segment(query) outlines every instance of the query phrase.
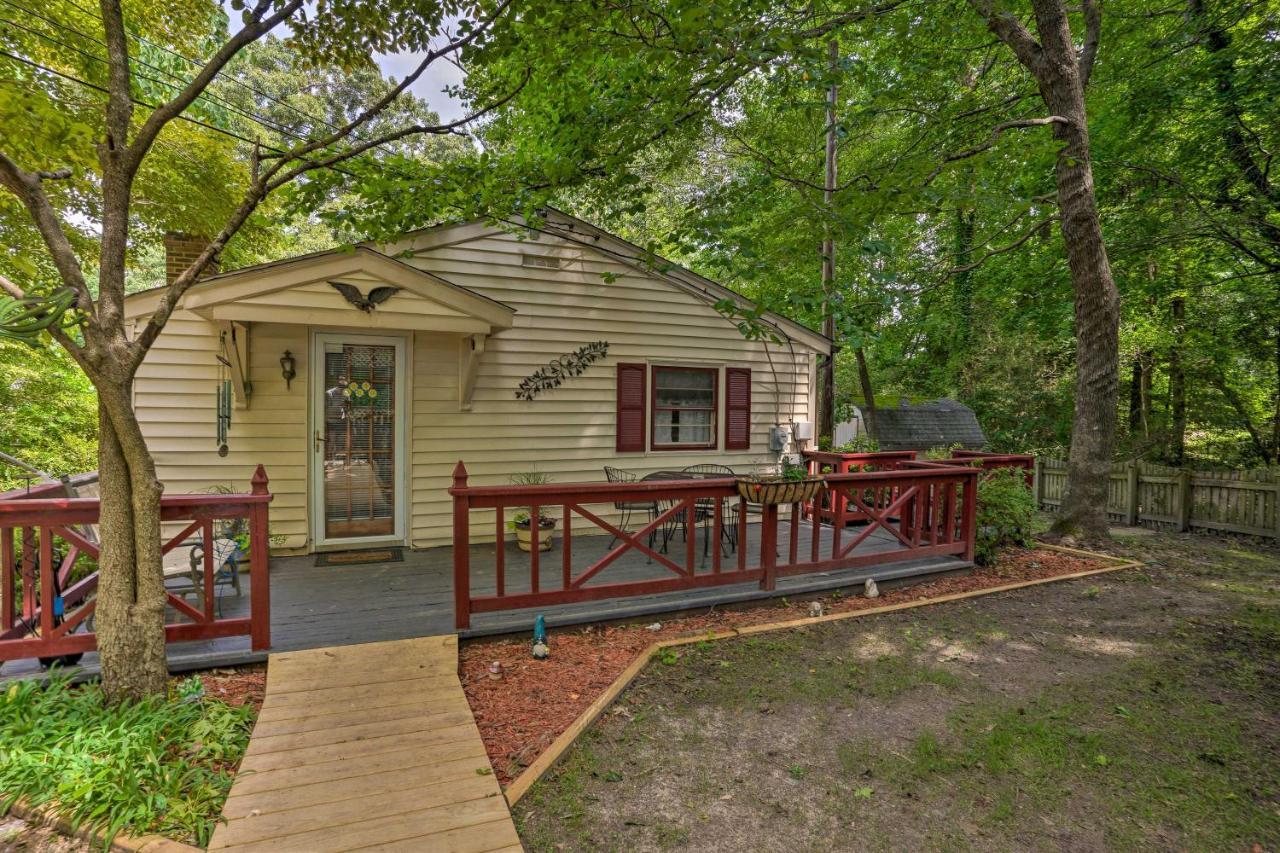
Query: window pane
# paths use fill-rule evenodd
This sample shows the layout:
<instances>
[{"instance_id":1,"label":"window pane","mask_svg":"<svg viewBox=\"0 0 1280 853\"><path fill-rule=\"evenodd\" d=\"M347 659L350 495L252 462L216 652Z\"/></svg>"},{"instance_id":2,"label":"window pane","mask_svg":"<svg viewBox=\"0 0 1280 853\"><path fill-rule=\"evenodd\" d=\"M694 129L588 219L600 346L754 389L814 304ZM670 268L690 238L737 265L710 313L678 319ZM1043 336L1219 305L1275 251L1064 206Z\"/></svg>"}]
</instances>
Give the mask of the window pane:
<instances>
[{"instance_id":1,"label":"window pane","mask_svg":"<svg viewBox=\"0 0 1280 853\"><path fill-rule=\"evenodd\" d=\"M658 368L655 374L655 393L657 406L662 407L698 408L711 409L714 404L714 394L715 374L709 371L672 368Z\"/></svg>"},{"instance_id":2,"label":"window pane","mask_svg":"<svg viewBox=\"0 0 1280 853\"><path fill-rule=\"evenodd\" d=\"M659 410L654 413L655 444L663 445L670 444L687 444L706 445L712 442L713 419L711 410Z\"/></svg>"}]
</instances>

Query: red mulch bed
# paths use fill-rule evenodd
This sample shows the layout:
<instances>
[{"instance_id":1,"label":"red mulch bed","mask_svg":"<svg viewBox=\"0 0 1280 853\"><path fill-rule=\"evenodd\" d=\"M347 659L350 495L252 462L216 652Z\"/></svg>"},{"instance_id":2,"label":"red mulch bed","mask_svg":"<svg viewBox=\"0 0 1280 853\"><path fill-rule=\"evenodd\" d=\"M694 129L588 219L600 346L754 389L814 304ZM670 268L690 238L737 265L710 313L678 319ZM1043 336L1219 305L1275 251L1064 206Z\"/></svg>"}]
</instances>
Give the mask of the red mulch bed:
<instances>
[{"instance_id":1,"label":"red mulch bed","mask_svg":"<svg viewBox=\"0 0 1280 853\"><path fill-rule=\"evenodd\" d=\"M801 603L772 603L743 610L727 610L663 620L659 631L650 630L645 624L569 629L552 633L550 659L541 662L531 657L529 639L478 641L464 645L460 651L460 676L495 772L504 787L539 756L645 648L657 640L704 634L710 631L784 621L808 616L808 600ZM1103 568L1103 561L1043 550L1008 550L993 567L887 591L874 600L859 596L822 597L826 613L854 611L1019 582ZM488 669L494 660L502 664L503 678L492 680Z\"/></svg>"},{"instance_id":2,"label":"red mulch bed","mask_svg":"<svg viewBox=\"0 0 1280 853\"><path fill-rule=\"evenodd\" d=\"M265 663L231 669L217 669L199 673L206 695L220 700L234 707L251 705L255 714L260 710L265 693L266 671Z\"/></svg>"}]
</instances>

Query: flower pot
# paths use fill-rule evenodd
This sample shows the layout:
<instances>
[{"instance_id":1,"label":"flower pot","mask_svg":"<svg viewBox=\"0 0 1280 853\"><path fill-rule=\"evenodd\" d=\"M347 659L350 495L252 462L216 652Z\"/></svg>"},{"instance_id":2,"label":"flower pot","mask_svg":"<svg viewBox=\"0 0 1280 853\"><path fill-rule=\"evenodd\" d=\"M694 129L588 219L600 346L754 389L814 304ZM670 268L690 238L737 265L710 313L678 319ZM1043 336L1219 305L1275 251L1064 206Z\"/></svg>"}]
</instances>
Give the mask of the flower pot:
<instances>
[{"instance_id":1,"label":"flower pot","mask_svg":"<svg viewBox=\"0 0 1280 853\"><path fill-rule=\"evenodd\" d=\"M552 547L554 542L555 524L543 524L539 532L539 551L549 551ZM515 526L517 546L521 550L527 552L532 551L532 538L530 526Z\"/></svg>"},{"instance_id":2,"label":"flower pot","mask_svg":"<svg viewBox=\"0 0 1280 853\"><path fill-rule=\"evenodd\" d=\"M800 480L786 480L779 477L759 476L761 477L743 477L736 480L739 495L750 503L762 505L779 505L810 502L825 489L825 480L820 477L810 477Z\"/></svg>"}]
</instances>

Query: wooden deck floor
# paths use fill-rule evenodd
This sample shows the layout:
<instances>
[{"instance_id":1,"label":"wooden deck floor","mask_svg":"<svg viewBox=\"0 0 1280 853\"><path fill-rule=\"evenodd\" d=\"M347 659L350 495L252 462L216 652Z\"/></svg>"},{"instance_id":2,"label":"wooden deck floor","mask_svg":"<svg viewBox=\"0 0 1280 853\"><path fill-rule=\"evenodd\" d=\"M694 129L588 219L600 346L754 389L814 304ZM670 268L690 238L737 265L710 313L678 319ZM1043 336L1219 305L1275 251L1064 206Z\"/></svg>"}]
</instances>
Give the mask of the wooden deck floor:
<instances>
[{"instance_id":1,"label":"wooden deck floor","mask_svg":"<svg viewBox=\"0 0 1280 853\"><path fill-rule=\"evenodd\" d=\"M273 558L271 563L273 652L280 652L453 633L452 548L442 547L416 551L405 548L403 561L347 566L315 566L315 555ZM955 558L932 557L903 560L880 565L779 578L775 593L763 593L755 582L628 598L542 608L551 627L614 619L647 617L667 612L736 603L769 596L793 596L862 583L868 577L884 581L956 570L971 565ZM174 672L267 660L265 653L250 651L247 636L172 644L167 651ZM477 614L463 637L531 630L534 613L529 610ZM599 583L662 577L668 570L631 550L598 576ZM494 543L472 545L473 591L479 594L494 591ZM574 537L574 569L581 569L607 552L608 536ZM526 588L528 558L506 542L508 591ZM42 673L34 660L6 662L0 669L0 680L36 677ZM897 541L881 530L859 546L859 553L899 551ZM248 577L244 576L245 588L242 596L227 595L221 599L224 616L248 614ZM758 554L759 524L748 525L748 554ZM82 676L98 674L96 652L81 661ZM780 527L780 554L789 550L789 524ZM810 531L804 524L798 544L802 554L808 549ZM544 557L550 567L558 564L558 551ZM822 527L822 536L830 536L830 527Z\"/></svg>"},{"instance_id":2,"label":"wooden deck floor","mask_svg":"<svg viewBox=\"0 0 1280 853\"><path fill-rule=\"evenodd\" d=\"M274 654L269 660L266 697L242 766L222 812L227 821L215 830L209 849L237 853L259 851L320 853L364 849L469 853L522 849L457 675L457 638L451 635Z\"/></svg>"}]
</instances>

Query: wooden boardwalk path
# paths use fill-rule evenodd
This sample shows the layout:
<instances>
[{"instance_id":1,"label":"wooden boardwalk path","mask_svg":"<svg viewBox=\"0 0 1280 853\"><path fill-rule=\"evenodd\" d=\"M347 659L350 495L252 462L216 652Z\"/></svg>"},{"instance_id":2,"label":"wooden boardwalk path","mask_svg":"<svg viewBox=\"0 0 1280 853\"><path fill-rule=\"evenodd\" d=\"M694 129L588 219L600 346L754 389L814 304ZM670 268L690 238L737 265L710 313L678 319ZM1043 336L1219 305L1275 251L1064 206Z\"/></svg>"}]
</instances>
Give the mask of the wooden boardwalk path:
<instances>
[{"instance_id":1,"label":"wooden boardwalk path","mask_svg":"<svg viewBox=\"0 0 1280 853\"><path fill-rule=\"evenodd\" d=\"M269 661L265 700L239 773L222 812L227 821L215 830L209 849L235 852L268 850L279 853L361 850L479 853L522 849L457 675L457 637L450 635L273 654Z\"/></svg>"}]
</instances>

